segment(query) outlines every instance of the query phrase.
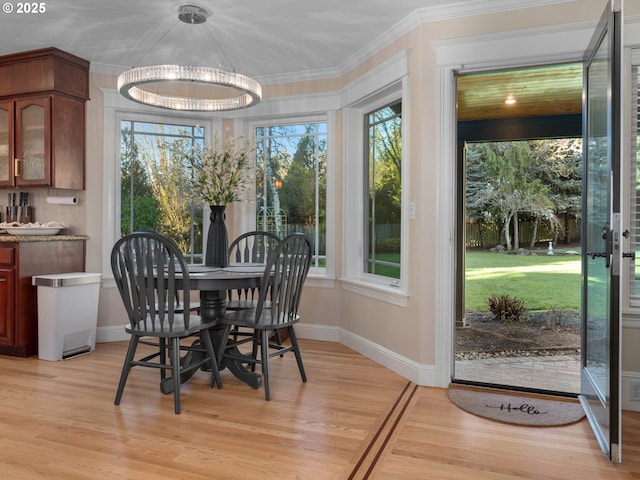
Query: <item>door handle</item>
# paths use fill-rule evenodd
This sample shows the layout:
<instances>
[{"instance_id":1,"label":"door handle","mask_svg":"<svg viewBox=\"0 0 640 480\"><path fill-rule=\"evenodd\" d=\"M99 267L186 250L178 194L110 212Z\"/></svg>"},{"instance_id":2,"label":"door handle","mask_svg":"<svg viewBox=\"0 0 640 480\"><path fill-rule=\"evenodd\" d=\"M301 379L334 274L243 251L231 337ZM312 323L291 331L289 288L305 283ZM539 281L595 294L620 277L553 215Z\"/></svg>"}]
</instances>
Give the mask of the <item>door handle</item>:
<instances>
[{"instance_id":1,"label":"door handle","mask_svg":"<svg viewBox=\"0 0 640 480\"><path fill-rule=\"evenodd\" d=\"M602 229L602 237L605 241L605 267L608 268L611 266L612 242L612 230L609 222L606 222Z\"/></svg>"}]
</instances>

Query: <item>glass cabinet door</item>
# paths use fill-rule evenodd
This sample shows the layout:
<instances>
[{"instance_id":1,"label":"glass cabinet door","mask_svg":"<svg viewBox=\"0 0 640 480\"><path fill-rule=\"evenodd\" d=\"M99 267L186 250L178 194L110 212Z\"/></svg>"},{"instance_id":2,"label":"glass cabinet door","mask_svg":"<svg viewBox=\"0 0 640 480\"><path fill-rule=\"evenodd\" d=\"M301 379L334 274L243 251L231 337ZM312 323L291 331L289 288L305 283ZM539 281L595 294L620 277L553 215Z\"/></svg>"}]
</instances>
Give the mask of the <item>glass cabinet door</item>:
<instances>
[{"instance_id":1,"label":"glass cabinet door","mask_svg":"<svg viewBox=\"0 0 640 480\"><path fill-rule=\"evenodd\" d=\"M50 173L50 139L48 122L50 117L50 97L35 99L16 100L16 132L15 136L16 140L15 151L16 162L15 173L15 185L45 185L49 183Z\"/></svg>"},{"instance_id":2,"label":"glass cabinet door","mask_svg":"<svg viewBox=\"0 0 640 480\"><path fill-rule=\"evenodd\" d=\"M13 106L13 102L0 102L0 185L12 185L12 174L13 150L13 119L14 113Z\"/></svg>"}]
</instances>

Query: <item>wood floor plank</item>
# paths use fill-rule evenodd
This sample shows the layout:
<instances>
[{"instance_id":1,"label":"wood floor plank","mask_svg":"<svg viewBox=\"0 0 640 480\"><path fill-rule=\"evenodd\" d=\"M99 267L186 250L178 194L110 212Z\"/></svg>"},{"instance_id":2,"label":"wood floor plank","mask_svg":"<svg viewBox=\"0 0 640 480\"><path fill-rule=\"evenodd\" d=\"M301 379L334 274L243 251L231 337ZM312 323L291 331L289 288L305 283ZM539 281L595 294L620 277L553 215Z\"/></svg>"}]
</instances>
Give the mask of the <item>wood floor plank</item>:
<instances>
[{"instance_id":1,"label":"wood floor plank","mask_svg":"<svg viewBox=\"0 0 640 480\"><path fill-rule=\"evenodd\" d=\"M531 427L510 425L478 417L460 409L448 401L446 390L423 387L419 391L392 443L388 447L371 479L382 480L407 480L431 478L438 479L525 479L566 480L590 478L623 479L640 478L640 464L628 457L621 465L610 464L602 454L586 420L569 425L556 427ZM625 412L625 418L633 418L634 424L638 415ZM636 429L629 434L630 440L639 433Z\"/></svg>"},{"instance_id":2,"label":"wood floor plank","mask_svg":"<svg viewBox=\"0 0 640 480\"><path fill-rule=\"evenodd\" d=\"M60 363L0 356L0 478L5 480L78 479L194 480L218 478L227 480L284 479L334 480L486 479L640 479L640 415L625 413L623 465L611 465L602 455L586 421L567 426L547 428L517 427L475 417L450 403L445 389L419 387L340 344L304 340L300 341L309 382L302 384L293 356L272 359L272 401L265 402L263 389L253 390L224 370L222 390L208 388L209 375L200 371L182 387L182 413L174 416L172 396L159 393L159 374L149 369L133 369L120 406L112 405L126 348L126 341L98 345L96 352Z\"/></svg>"},{"instance_id":3,"label":"wood floor plank","mask_svg":"<svg viewBox=\"0 0 640 480\"><path fill-rule=\"evenodd\" d=\"M252 479L259 478L292 478L327 479L346 478L356 456L371 432L375 431L407 380L344 347L334 344L304 341L303 355L309 381L302 384L293 355L272 360L272 401L265 402L263 389L254 390L238 381L228 372L223 372L223 389L207 389L208 375L199 371L182 389L182 414L174 416L172 396L160 394L158 372L140 368L132 370L120 406L113 406L113 400L127 343L99 344L95 353L63 362L56 362L0 357L0 375L3 387L0 391L0 420L4 429L0 441L0 477L25 480L43 478L151 478L155 479L198 478Z\"/></svg>"}]
</instances>

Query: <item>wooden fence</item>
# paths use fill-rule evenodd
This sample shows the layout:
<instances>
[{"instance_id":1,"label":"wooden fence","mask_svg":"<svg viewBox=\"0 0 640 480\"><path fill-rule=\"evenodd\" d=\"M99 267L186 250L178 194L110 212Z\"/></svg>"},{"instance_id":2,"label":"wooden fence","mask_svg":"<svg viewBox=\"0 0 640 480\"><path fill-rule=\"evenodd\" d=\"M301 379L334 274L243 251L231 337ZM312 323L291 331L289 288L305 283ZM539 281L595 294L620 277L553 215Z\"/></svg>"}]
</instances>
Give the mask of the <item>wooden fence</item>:
<instances>
[{"instance_id":1,"label":"wooden fence","mask_svg":"<svg viewBox=\"0 0 640 480\"><path fill-rule=\"evenodd\" d=\"M466 248L491 248L501 244L500 233L500 228L496 223L479 224L475 222L469 221L466 224ZM533 237L534 223L530 221L521 221L519 224L519 239L520 247L524 248L528 248ZM539 223L537 231L536 242L545 242L554 241L554 233L548 223ZM576 218L571 218L568 223L569 237L569 243L579 243L580 239L580 229L579 222ZM564 240L564 234L560 234L559 242Z\"/></svg>"}]
</instances>

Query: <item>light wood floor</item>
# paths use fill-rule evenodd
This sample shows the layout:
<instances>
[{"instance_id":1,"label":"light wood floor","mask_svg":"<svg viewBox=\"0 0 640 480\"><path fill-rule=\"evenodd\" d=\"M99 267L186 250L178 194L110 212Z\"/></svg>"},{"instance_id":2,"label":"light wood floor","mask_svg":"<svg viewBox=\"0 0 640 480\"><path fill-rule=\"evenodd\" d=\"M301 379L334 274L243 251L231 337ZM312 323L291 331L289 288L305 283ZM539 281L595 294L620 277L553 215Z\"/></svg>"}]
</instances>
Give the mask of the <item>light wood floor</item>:
<instances>
[{"instance_id":1,"label":"light wood floor","mask_svg":"<svg viewBox=\"0 0 640 480\"><path fill-rule=\"evenodd\" d=\"M140 368L132 372L120 406L112 405L126 343L99 344L96 352L60 363L0 356L0 478L5 480L110 479L162 480L218 479L401 480L424 479L563 479L640 479L640 415L624 412L624 462L611 465L601 453L586 420L564 427L538 428L512 426L479 418L460 410L448 401L446 389L420 387L340 345L326 342L301 341L309 382L301 384L293 356L272 359L272 401L265 402L263 389L253 390L223 371L224 389L207 389L208 376L200 371L183 388L181 415L173 414L172 396L159 393L158 372Z\"/></svg>"}]
</instances>

